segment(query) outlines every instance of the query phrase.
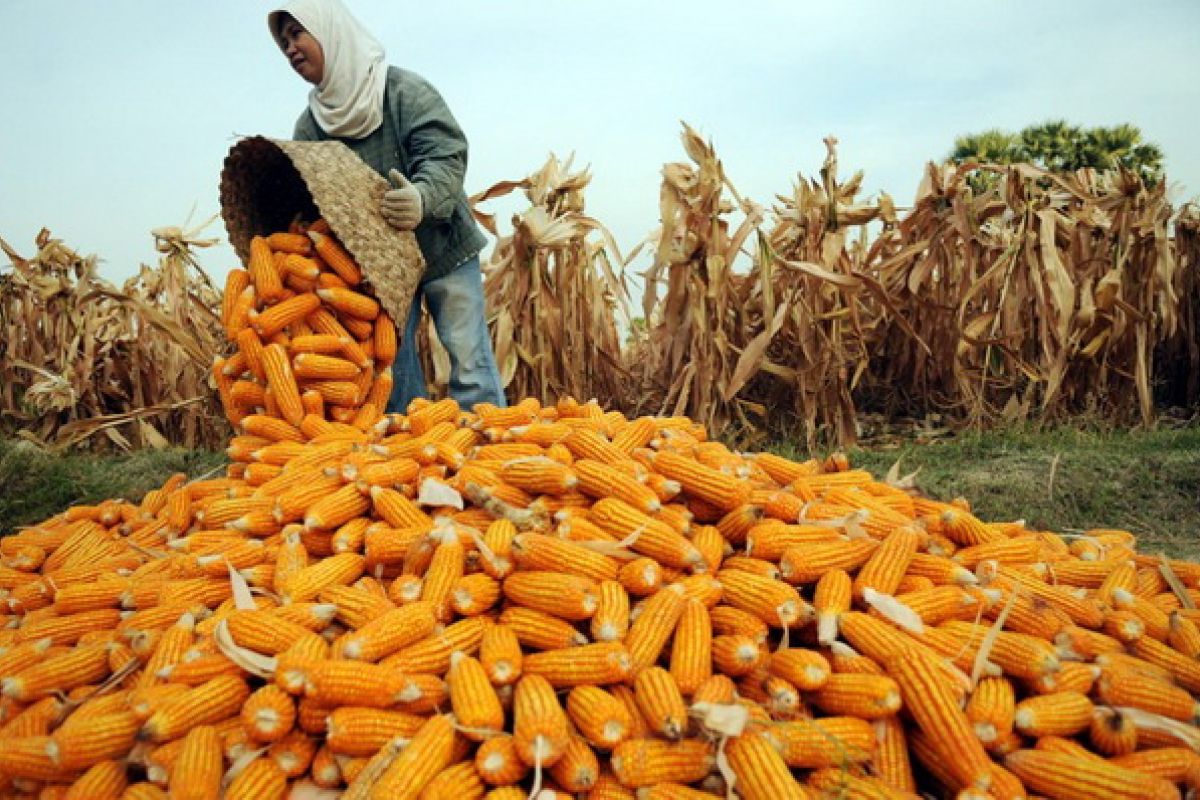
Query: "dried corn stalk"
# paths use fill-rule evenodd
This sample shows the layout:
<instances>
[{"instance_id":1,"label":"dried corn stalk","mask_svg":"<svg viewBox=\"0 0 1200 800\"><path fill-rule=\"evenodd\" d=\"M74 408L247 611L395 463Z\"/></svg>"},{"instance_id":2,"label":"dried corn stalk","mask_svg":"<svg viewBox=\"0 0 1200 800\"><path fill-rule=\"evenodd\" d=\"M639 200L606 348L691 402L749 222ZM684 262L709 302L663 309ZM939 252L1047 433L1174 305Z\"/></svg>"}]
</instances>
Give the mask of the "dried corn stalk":
<instances>
[{"instance_id":1,"label":"dried corn stalk","mask_svg":"<svg viewBox=\"0 0 1200 800\"><path fill-rule=\"evenodd\" d=\"M1174 221L1173 250L1177 264L1175 291L1178 302L1177 315L1178 324L1174 335L1165 342L1156 361L1156 375L1163 383L1162 402L1187 407L1194 407L1200 400L1200 206L1189 202L1181 208Z\"/></svg>"},{"instance_id":2,"label":"dried corn stalk","mask_svg":"<svg viewBox=\"0 0 1200 800\"><path fill-rule=\"evenodd\" d=\"M44 446L67 447L89 440L92 447L158 447L173 443L188 447L219 447L229 432L210 392L207 375L214 354L223 346L223 335L212 309L219 305L219 295L194 258L194 248L210 246L215 240L196 239L199 229L162 228L153 232L161 256L158 268L145 267L119 289L98 277L95 256L83 257L43 230L36 239L38 253L28 260L0 241L13 269L0 277L0 327L6 332L0 348L0 430Z\"/></svg>"},{"instance_id":3,"label":"dried corn stalk","mask_svg":"<svg viewBox=\"0 0 1200 800\"><path fill-rule=\"evenodd\" d=\"M664 166L660 203L662 226L658 236L654 263L646 274L643 307L646 331L637 335L626 360L635 379L635 411L689 416L719 431L732 424L746 427L751 423L735 398L739 356L751 339L748 311L742 306L748 288L732 268L733 261L759 221L763 212L751 203L742 203L745 220L731 233L727 216L734 208L723 196L726 186L737 199L712 146L685 124L682 138L684 148L694 164L674 163ZM659 283L665 284L663 296L659 297Z\"/></svg>"},{"instance_id":4,"label":"dried corn stalk","mask_svg":"<svg viewBox=\"0 0 1200 800\"><path fill-rule=\"evenodd\" d=\"M610 234L600 223L584 214L584 191L591 177L587 170L572 172L571 158L562 163L552 154L541 169L521 181L499 183L471 199L474 205L521 189L533 205L513 219L513 232L500 238L486 267L485 288L489 323L502 380L510 398L536 397L546 402L558 397L602 398L607 406L623 406L627 380L621 362L621 345L615 318L619 307L628 318L627 296L620 253ZM498 236L493 217L480 213L480 222Z\"/></svg>"},{"instance_id":5,"label":"dried corn stalk","mask_svg":"<svg viewBox=\"0 0 1200 800\"><path fill-rule=\"evenodd\" d=\"M791 196L780 196L773 229L762 242L749 282L754 286L748 297L760 320L761 364L747 394L777 415L790 412L801 427L809 448L828 441L848 445L856 439L856 404L853 396L885 329L888 307L883 291L868 272L867 224L881 218L888 227L895 224L895 210L886 193L875 203L857 201L862 179L861 171L844 184L837 181L836 138L825 139L828 152L819 180L798 180Z\"/></svg>"},{"instance_id":6,"label":"dried corn stalk","mask_svg":"<svg viewBox=\"0 0 1200 800\"><path fill-rule=\"evenodd\" d=\"M896 228L903 245L875 267L901 312L893 321L908 320L931 347L929 354L912 347L900 330L888 335L878 360L877 387L918 407L945 409L970 425L1029 419L1046 422L1075 414L1098 412L1115 421L1150 424L1154 417L1153 386L1155 346L1173 335L1177 325L1176 266L1166 228L1170 213L1163 185L1147 189L1133 173L1084 171L1060 176L1026 165L990 169L999 175L977 194L966 179L978 165L929 166L914 208Z\"/></svg>"}]
</instances>

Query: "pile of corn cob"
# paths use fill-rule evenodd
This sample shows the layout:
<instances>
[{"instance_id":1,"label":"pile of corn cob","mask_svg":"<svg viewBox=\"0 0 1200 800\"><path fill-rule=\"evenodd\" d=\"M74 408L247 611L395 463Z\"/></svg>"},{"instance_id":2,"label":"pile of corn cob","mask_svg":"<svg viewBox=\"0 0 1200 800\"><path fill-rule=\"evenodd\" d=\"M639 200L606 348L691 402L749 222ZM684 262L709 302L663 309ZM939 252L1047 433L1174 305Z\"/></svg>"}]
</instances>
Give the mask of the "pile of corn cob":
<instances>
[{"instance_id":1,"label":"pile of corn cob","mask_svg":"<svg viewBox=\"0 0 1200 800\"><path fill-rule=\"evenodd\" d=\"M188 483L179 475L135 504L119 500L78 507L0 541L0 579L10 623L0 634L0 796L49 798L493 798L693 799L864 798L1176 798L1200 784L1195 692L1200 692L1200 565L1139 555L1129 532L1098 530L1070 539L1012 522L984 523L961 501L939 503L850 467L842 457L807 461L732 452L686 418L627 418L570 400L462 410L451 400L414 402L405 415L383 415L396 342L335 239L317 229L313 249L295 232L256 240L248 272L231 274L223 318L238 351L213 370L228 413L238 427L226 476Z\"/></svg>"}]
</instances>

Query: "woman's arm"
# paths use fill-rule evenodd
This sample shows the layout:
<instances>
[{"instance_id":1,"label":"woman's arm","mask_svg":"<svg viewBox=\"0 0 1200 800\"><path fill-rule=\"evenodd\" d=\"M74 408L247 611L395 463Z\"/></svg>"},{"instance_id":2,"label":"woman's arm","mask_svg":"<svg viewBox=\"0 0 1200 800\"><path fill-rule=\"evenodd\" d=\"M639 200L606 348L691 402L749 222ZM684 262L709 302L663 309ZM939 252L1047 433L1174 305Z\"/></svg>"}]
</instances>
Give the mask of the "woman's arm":
<instances>
[{"instance_id":1,"label":"woman's arm","mask_svg":"<svg viewBox=\"0 0 1200 800\"><path fill-rule=\"evenodd\" d=\"M408 161L408 177L421 193L426 217L445 222L450 218L461 193L467 165L468 144L464 133L435 87L420 79L410 95L405 97L405 129L402 137Z\"/></svg>"}]
</instances>

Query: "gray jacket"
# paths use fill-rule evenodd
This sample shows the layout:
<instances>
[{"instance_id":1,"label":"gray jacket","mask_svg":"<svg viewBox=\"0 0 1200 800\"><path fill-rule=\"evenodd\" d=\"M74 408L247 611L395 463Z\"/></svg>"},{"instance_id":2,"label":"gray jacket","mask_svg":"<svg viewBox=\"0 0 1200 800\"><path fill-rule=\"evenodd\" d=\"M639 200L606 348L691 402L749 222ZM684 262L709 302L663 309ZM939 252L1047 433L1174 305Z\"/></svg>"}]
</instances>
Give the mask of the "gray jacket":
<instances>
[{"instance_id":1,"label":"gray jacket","mask_svg":"<svg viewBox=\"0 0 1200 800\"><path fill-rule=\"evenodd\" d=\"M415 73L392 66L388 70L383 123L376 131L362 139L331 137L320 128L310 110L306 108L297 121L293 139L305 141L336 139L348 146L385 179L392 168L400 170L419 190L423 199L424 219L414 232L427 263L425 279L442 277L481 251L487 240L476 224L469 208L463 186L467 165L468 145L464 134L437 90L427 81Z\"/></svg>"}]
</instances>

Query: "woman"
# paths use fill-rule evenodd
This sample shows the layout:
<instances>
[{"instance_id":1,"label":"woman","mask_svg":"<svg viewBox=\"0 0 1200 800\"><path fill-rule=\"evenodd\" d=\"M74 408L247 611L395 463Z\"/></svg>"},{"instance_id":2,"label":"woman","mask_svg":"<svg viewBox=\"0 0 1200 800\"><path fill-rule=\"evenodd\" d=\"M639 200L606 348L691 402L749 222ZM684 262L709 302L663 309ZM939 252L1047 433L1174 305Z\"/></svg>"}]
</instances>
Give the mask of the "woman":
<instances>
[{"instance_id":1,"label":"woman","mask_svg":"<svg viewBox=\"0 0 1200 800\"><path fill-rule=\"evenodd\" d=\"M485 320L479 253L487 241L474 222L463 189L468 147L465 136L436 89L418 74L385 64L383 47L338 0L292 0L272 11L267 19L273 36L296 73L312 85L306 109L296 123L293 139L342 141L379 174L389 178L393 187L384 196L380 211L391 226L414 232L427 264L406 322L396 364L398 372L388 411L404 412L413 398L425 396L426 385L415 343L423 298L451 360L450 393L464 409L483 402L504 406L505 400Z\"/></svg>"}]
</instances>

